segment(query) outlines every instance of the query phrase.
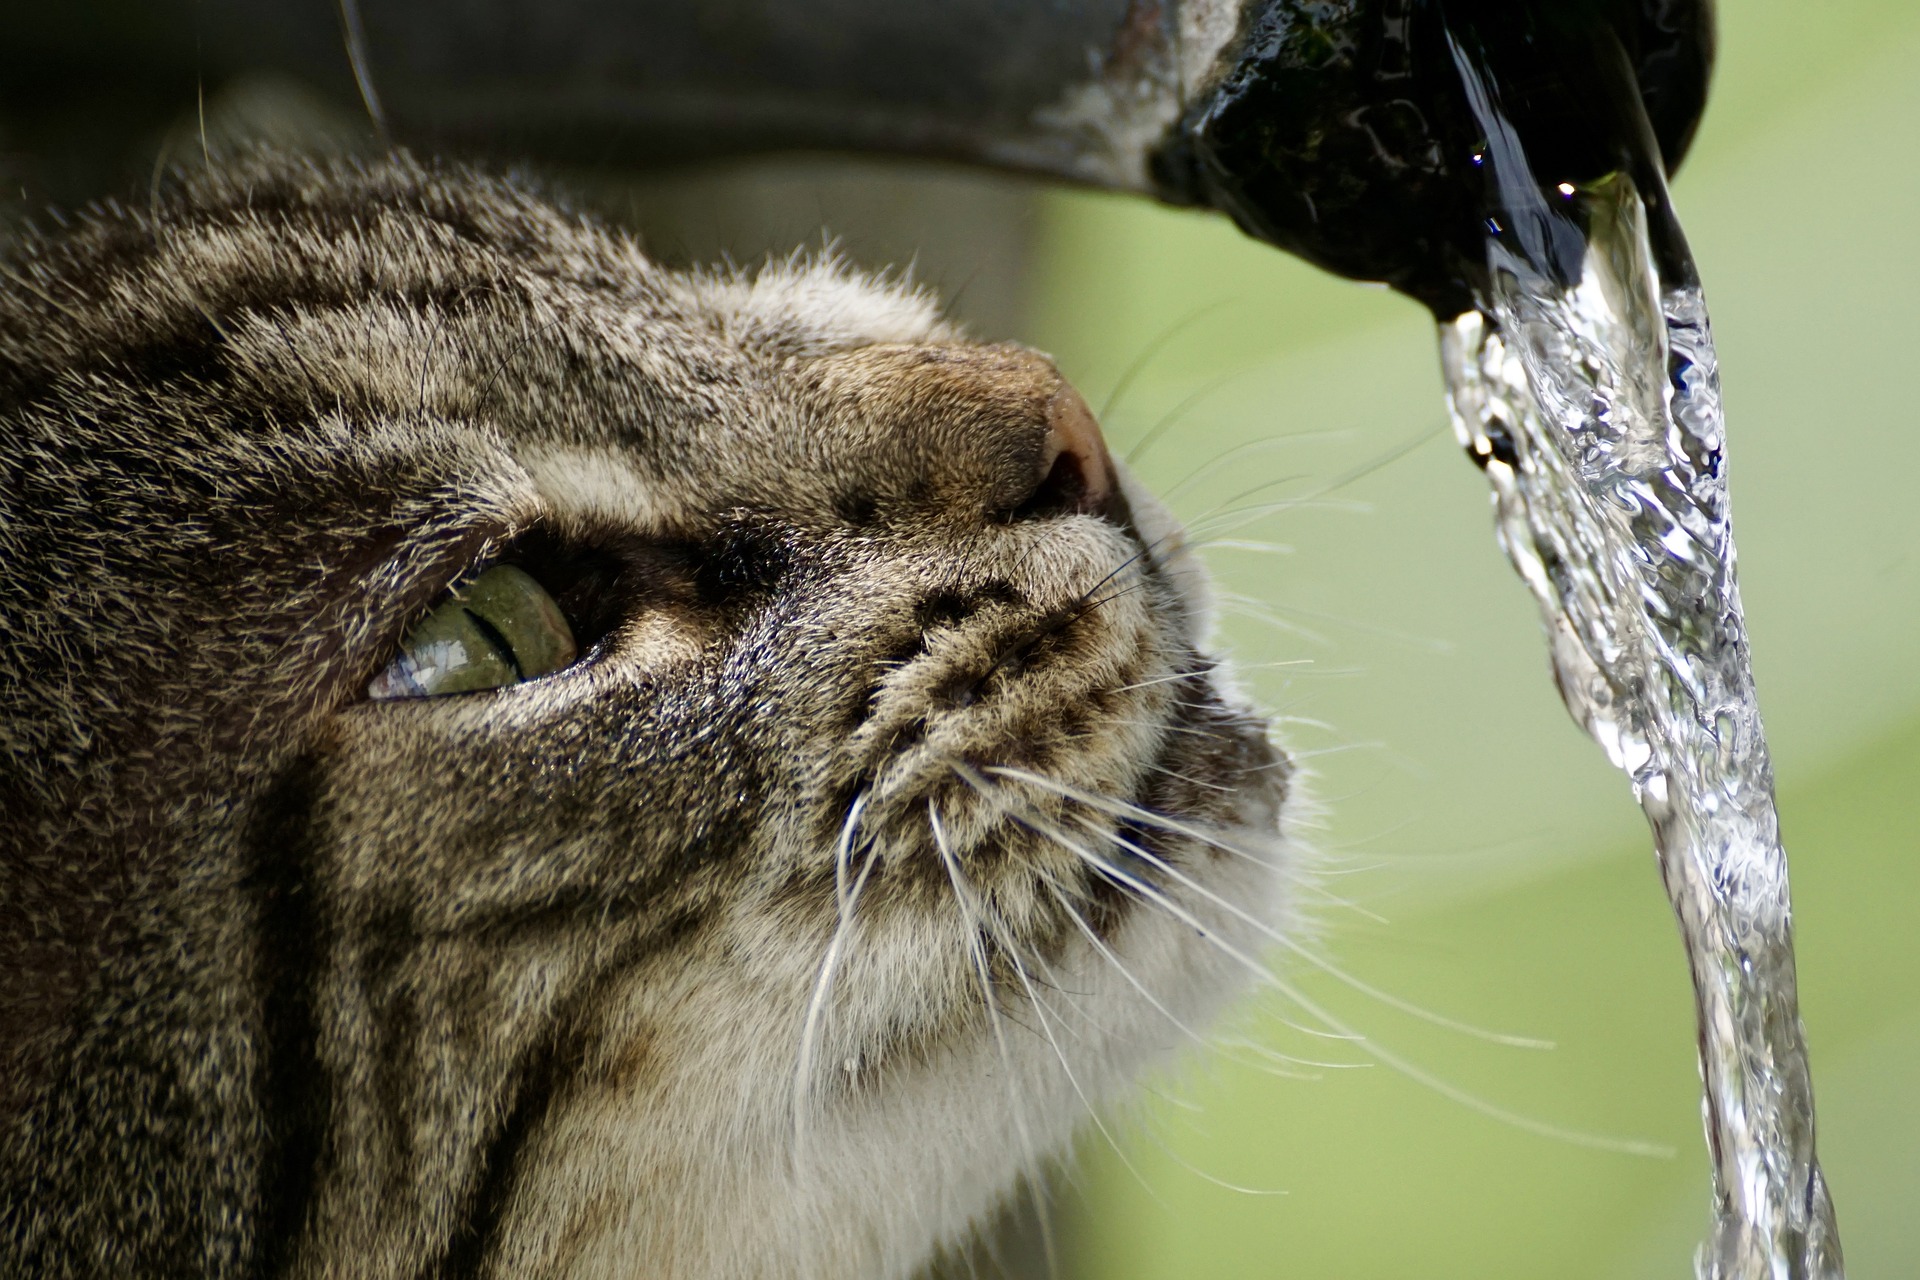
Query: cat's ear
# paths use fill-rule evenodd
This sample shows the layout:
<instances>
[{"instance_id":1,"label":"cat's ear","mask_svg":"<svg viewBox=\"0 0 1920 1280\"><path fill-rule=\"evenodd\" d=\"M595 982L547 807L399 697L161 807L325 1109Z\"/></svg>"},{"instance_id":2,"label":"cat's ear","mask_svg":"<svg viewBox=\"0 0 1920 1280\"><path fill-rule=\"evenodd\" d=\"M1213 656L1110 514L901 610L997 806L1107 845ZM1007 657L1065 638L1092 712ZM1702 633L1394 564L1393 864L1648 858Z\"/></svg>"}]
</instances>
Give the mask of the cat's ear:
<instances>
[{"instance_id":1,"label":"cat's ear","mask_svg":"<svg viewBox=\"0 0 1920 1280\"><path fill-rule=\"evenodd\" d=\"M574 632L556 600L533 576L515 565L495 565L459 587L408 632L397 655L369 685L367 695L375 700L430 696L495 689L553 673L571 665L579 654Z\"/></svg>"}]
</instances>

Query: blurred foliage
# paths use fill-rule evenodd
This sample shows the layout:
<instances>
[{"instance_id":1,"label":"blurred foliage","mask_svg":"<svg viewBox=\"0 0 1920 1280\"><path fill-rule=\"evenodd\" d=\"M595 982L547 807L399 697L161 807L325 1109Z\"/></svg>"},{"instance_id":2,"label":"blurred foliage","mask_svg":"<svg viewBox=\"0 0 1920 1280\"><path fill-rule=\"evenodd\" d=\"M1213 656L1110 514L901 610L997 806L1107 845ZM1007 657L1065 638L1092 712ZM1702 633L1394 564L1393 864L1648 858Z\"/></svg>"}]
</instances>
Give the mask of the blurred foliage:
<instances>
[{"instance_id":1,"label":"blurred foliage","mask_svg":"<svg viewBox=\"0 0 1920 1280\"><path fill-rule=\"evenodd\" d=\"M1482 479L1455 452L1444 418L1430 327L1416 307L1381 291L1334 280L1243 239L1222 220L1095 194L1049 195L1029 332L1100 405L1115 443L1187 518L1231 542L1208 550L1222 585L1222 642L1312 767L1323 818L1310 833L1355 909L1322 903L1329 953L1377 987L1454 1017L1556 1041L1551 1053L1499 1047L1419 1023L1289 960L1289 978L1408 1062L1496 1107L1554 1126L1670 1145L1671 1160L1619 1155L1536 1134L1450 1100L1388 1067L1287 1069L1316 1079L1277 1078L1256 1050L1231 1050L1174 1076L1119 1155L1094 1138L1072 1196L1072 1272L1081 1277L1681 1276L1708 1220L1690 1003L1681 953L1627 788L1569 723L1552 690L1531 604L1492 545ZM1722 0L1722 60L1706 123L1676 192L1713 304L1729 410L1742 575L1795 883L1803 999L1820 1105L1821 1149L1856 1275L1920 1273L1920 1228L1905 1208L1919 1195L1920 947L1899 916L1920 893L1910 801L1920 769L1920 524L1909 492L1920 465L1908 352L1920 330L1920 261L1909 232L1920 194L1920 12L1905 0ZM1266 999L1232 1037L1299 1058L1368 1063L1369 1047L1288 1030L1286 1001Z\"/></svg>"},{"instance_id":2,"label":"blurred foliage","mask_svg":"<svg viewBox=\"0 0 1920 1280\"><path fill-rule=\"evenodd\" d=\"M1686 974L1636 809L1554 697L1531 604L1492 544L1482 477L1460 459L1445 427L1431 328L1419 308L1382 290L1340 282L1244 239L1222 219L1087 193L1046 193L1026 321L1013 298L1028 251L1027 196L940 172L823 165L809 158L621 181L571 176L669 257L756 256L833 227L857 261L918 263L987 336L1013 328L1058 356L1147 479L1217 540L1207 551L1222 585L1222 642L1309 767L1320 816L1306 835L1337 873L1328 888L1355 905L1317 904L1331 955L1382 990L1457 1017L1558 1042L1551 1053L1499 1047L1420 1023L1292 961L1287 976L1408 1062L1494 1107L1562 1127L1670 1145L1669 1160L1600 1152L1496 1120L1383 1066L1336 1069L1273 1062L1266 1054L1365 1064L1367 1047L1288 1030L1284 1001L1259 1001L1233 1036L1258 1045L1185 1067L1144 1107L1123 1158L1095 1138L1067 1196L1066 1271L1082 1280L1683 1276L1707 1216ZM1909 491L1920 468L1909 351L1920 332L1920 258L1910 231L1920 199L1920 16L1910 0L1720 0L1723 53L1707 121L1675 192L1709 288L1726 382L1744 587L1794 869L1803 999L1820 1100L1821 1146L1855 1275L1920 1274L1920 1110L1920 947L1902 917L1920 894L1911 798L1920 764L1920 524ZM0 91L0 222L49 198L144 190L159 159L193 157L205 126L317 146L361 123L274 81L153 87L131 74L94 112L35 132L30 75Z\"/></svg>"}]
</instances>

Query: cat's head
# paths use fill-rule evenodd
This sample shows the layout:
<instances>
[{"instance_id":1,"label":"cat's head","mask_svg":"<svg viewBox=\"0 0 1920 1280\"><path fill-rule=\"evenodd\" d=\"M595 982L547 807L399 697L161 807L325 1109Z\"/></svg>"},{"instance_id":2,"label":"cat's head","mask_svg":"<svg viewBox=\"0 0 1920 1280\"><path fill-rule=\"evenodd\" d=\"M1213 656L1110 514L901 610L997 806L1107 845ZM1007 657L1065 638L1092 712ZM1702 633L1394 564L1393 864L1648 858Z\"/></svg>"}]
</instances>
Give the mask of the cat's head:
<instances>
[{"instance_id":1,"label":"cat's head","mask_svg":"<svg viewBox=\"0 0 1920 1280\"><path fill-rule=\"evenodd\" d=\"M1086 405L1037 352L965 341L920 294L816 260L703 276L663 271L630 243L502 183L397 161L354 172L258 162L186 184L149 215L113 211L14 256L0 309L0 420L6 427L0 597L0 799L12 808L4 943L45 989L9 1012L42 1048L16 1062L21 1112L66 1117L57 1153L16 1132L11 1185L74 1200L72 1230L112 1218L112 1187L83 1190L88 1164L193 1190L153 1238L186 1238L224 1212L248 1224L237 1250L296 1268L397 1276L442 1263L498 1274L895 1274L957 1232L1232 991L1277 912L1284 762L1202 653L1201 579L1173 522L1112 463ZM206 1140L171 1147L146 1109L163 1088Z\"/></svg>"}]
</instances>

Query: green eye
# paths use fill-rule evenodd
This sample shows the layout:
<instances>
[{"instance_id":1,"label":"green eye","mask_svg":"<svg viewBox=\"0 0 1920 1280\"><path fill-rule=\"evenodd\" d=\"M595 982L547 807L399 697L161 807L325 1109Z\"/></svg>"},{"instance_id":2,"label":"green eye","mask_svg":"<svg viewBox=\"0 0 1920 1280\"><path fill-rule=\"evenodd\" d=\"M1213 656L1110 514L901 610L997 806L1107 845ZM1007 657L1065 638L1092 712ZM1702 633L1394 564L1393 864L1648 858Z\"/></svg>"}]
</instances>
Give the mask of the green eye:
<instances>
[{"instance_id":1,"label":"green eye","mask_svg":"<svg viewBox=\"0 0 1920 1280\"><path fill-rule=\"evenodd\" d=\"M554 599L524 570L503 564L489 569L462 587L413 628L403 642L399 656L367 687L370 698L386 699L431 696L498 688L558 671L572 663L578 653L572 631Z\"/></svg>"}]
</instances>

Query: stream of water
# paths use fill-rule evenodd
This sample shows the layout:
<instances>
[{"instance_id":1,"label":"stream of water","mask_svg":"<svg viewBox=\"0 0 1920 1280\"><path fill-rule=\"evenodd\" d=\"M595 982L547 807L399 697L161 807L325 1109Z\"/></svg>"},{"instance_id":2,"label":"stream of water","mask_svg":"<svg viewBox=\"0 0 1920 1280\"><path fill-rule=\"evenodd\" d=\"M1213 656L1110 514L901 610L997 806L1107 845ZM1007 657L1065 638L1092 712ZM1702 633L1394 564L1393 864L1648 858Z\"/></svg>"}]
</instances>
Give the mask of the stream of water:
<instances>
[{"instance_id":1,"label":"stream of water","mask_svg":"<svg viewBox=\"0 0 1920 1280\"><path fill-rule=\"evenodd\" d=\"M1831 1202L1816 1158L1813 1095L1797 1004L1787 867L1774 806L1772 773L1750 669L1728 502L1726 437L1707 309L1675 226L1650 226L1649 207L1666 210L1665 191L1643 192L1625 171L1583 186L1540 187L1485 88L1461 65L1489 142L1474 162L1491 167L1502 208L1488 223L1486 281L1477 309L1441 325L1442 359L1458 437L1490 480L1499 542L1541 605L1555 679L1570 712L1628 777L1653 830L1661 874L1681 927L1696 993L1705 1126L1713 1173L1713 1230L1695 1258L1700 1280L1837 1280L1844 1272ZM1570 273L1565 236L1573 230L1585 242Z\"/></svg>"},{"instance_id":2,"label":"stream of water","mask_svg":"<svg viewBox=\"0 0 1920 1280\"><path fill-rule=\"evenodd\" d=\"M1798 1009L1788 879L1737 582L1718 369L1698 274L1665 187L1701 116L1712 59L1714 0L1262 0L1235 66L1155 163L1168 192L1226 211L1250 234L1341 274L1392 284L1438 316L1449 402L1460 441L1491 482L1499 541L1541 606L1555 679L1571 714L1627 776L1653 830L1659 869L1680 926L1695 991L1705 1128L1712 1169L1712 1232L1695 1259L1700 1280L1838 1280L1844 1272L1831 1202L1816 1156L1813 1093Z\"/></svg>"}]
</instances>

